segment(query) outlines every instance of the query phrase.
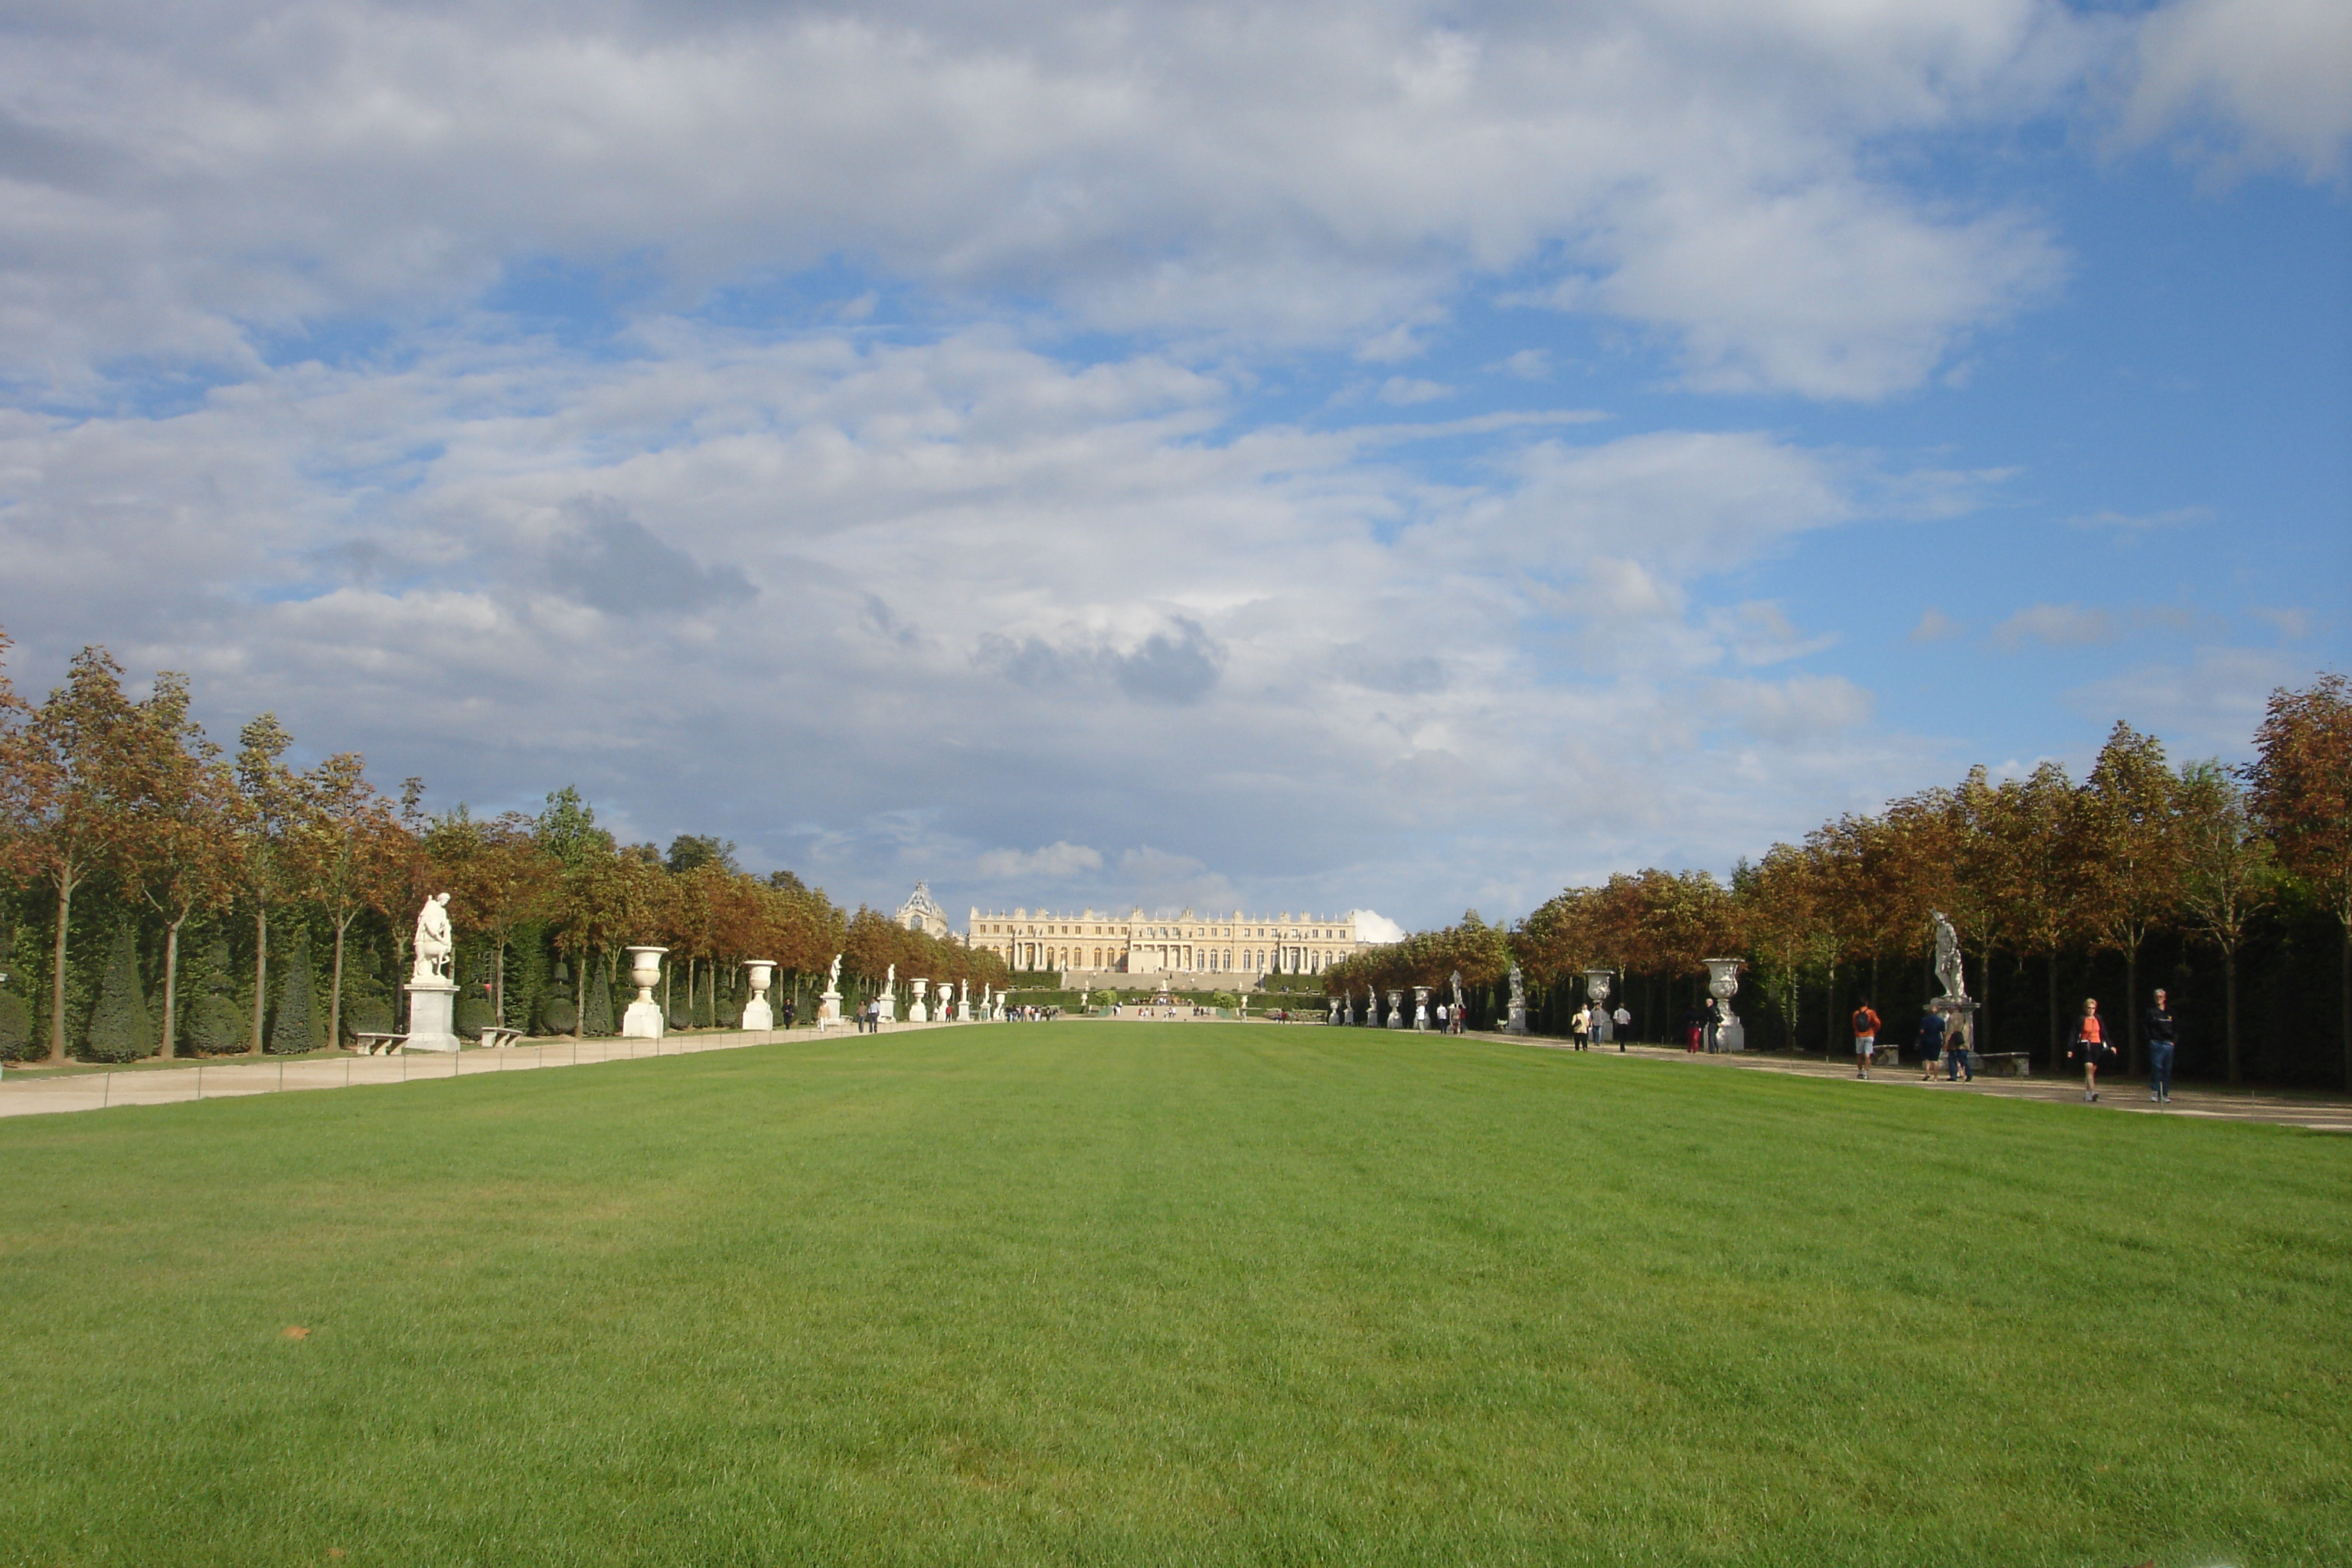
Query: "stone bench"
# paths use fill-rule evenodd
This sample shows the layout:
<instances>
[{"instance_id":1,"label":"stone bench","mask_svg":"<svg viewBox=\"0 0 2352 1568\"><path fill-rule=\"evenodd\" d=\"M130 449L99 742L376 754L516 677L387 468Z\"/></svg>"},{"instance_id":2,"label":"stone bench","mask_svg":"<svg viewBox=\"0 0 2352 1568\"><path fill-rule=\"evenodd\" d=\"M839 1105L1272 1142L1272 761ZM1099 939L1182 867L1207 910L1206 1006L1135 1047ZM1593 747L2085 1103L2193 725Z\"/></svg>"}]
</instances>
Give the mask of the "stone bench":
<instances>
[{"instance_id":1,"label":"stone bench","mask_svg":"<svg viewBox=\"0 0 2352 1568\"><path fill-rule=\"evenodd\" d=\"M2031 1077L2031 1059L2028 1052L1979 1054L1971 1056L1976 1069L1992 1076L2006 1076L2022 1078Z\"/></svg>"},{"instance_id":2,"label":"stone bench","mask_svg":"<svg viewBox=\"0 0 2352 1568\"><path fill-rule=\"evenodd\" d=\"M479 1043L484 1048L499 1048L514 1046L522 1037L522 1031L504 1026L485 1026L481 1033Z\"/></svg>"},{"instance_id":3,"label":"stone bench","mask_svg":"<svg viewBox=\"0 0 2352 1568\"><path fill-rule=\"evenodd\" d=\"M354 1037L354 1048L362 1055L393 1054L400 1050L409 1037L404 1033L374 1032L357 1032Z\"/></svg>"}]
</instances>

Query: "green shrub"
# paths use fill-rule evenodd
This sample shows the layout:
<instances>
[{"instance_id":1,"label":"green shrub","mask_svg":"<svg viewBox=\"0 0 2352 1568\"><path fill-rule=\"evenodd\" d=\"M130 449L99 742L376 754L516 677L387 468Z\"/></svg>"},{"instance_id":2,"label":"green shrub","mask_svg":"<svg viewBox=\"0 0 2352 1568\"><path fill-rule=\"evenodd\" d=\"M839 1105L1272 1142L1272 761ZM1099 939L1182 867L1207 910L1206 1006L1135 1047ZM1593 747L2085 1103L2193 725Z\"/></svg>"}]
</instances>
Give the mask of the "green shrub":
<instances>
[{"instance_id":1,"label":"green shrub","mask_svg":"<svg viewBox=\"0 0 2352 1568\"><path fill-rule=\"evenodd\" d=\"M318 1049L324 1043L317 997L317 987L307 929L299 923L292 925L289 942L278 962L278 1001L269 1025L267 1049L271 1054L300 1054Z\"/></svg>"},{"instance_id":2,"label":"green shrub","mask_svg":"<svg viewBox=\"0 0 2352 1568\"><path fill-rule=\"evenodd\" d=\"M156 1047L155 1026L140 976L135 929L128 921L118 926L112 940L85 1043L85 1057L95 1061L126 1062L146 1056Z\"/></svg>"},{"instance_id":3,"label":"green shrub","mask_svg":"<svg viewBox=\"0 0 2352 1568\"><path fill-rule=\"evenodd\" d=\"M570 1034L579 1020L579 1009L572 995L569 968L560 961L554 966L547 990L540 1000L537 1011L539 1029L545 1033L560 1035Z\"/></svg>"},{"instance_id":4,"label":"green shrub","mask_svg":"<svg viewBox=\"0 0 2352 1568\"><path fill-rule=\"evenodd\" d=\"M614 1031L612 989L609 971L599 963L592 961L586 975L582 1032L588 1037L611 1037Z\"/></svg>"},{"instance_id":5,"label":"green shrub","mask_svg":"<svg viewBox=\"0 0 2352 1568\"><path fill-rule=\"evenodd\" d=\"M489 998L477 988L470 988L455 1004L453 1025L456 1033L464 1039L478 1040L485 1028L494 1022L494 1014Z\"/></svg>"},{"instance_id":6,"label":"green shrub","mask_svg":"<svg viewBox=\"0 0 2352 1568\"><path fill-rule=\"evenodd\" d=\"M5 989L0 989L0 1059L14 1060L24 1059L33 1053L33 1013L30 1005L24 997Z\"/></svg>"}]
</instances>

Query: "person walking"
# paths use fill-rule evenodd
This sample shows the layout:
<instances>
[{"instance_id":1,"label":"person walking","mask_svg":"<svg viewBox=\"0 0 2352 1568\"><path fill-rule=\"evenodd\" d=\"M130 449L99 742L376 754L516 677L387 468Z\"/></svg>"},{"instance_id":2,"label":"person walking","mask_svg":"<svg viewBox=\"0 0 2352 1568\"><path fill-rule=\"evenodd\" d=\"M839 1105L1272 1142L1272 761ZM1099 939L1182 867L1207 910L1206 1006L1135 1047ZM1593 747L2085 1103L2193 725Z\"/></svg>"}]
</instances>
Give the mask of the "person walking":
<instances>
[{"instance_id":1,"label":"person walking","mask_svg":"<svg viewBox=\"0 0 2352 1568\"><path fill-rule=\"evenodd\" d=\"M1934 1081L1942 1049L1948 1024L1943 1015L1931 1008L1925 1011L1918 1026L1917 1044L1923 1066L1922 1081Z\"/></svg>"},{"instance_id":2,"label":"person walking","mask_svg":"<svg viewBox=\"0 0 2352 1568\"><path fill-rule=\"evenodd\" d=\"M1613 1030L1620 1053L1624 1053L1633 1025L1633 1016L1622 1003L1613 1015Z\"/></svg>"},{"instance_id":3,"label":"person walking","mask_svg":"<svg viewBox=\"0 0 2352 1568\"><path fill-rule=\"evenodd\" d=\"M1869 1079L1876 1047L1876 1036L1882 1021L1866 998L1862 1000L1852 1016L1851 1021L1854 1038L1854 1053L1857 1064L1857 1079Z\"/></svg>"},{"instance_id":4,"label":"person walking","mask_svg":"<svg viewBox=\"0 0 2352 1568\"><path fill-rule=\"evenodd\" d=\"M1945 1064L1948 1080L1972 1082L1973 1075L1969 1060L1969 1022L1965 1018L1955 1021L1948 1027L1944 1041Z\"/></svg>"},{"instance_id":5,"label":"person walking","mask_svg":"<svg viewBox=\"0 0 2352 1568\"><path fill-rule=\"evenodd\" d=\"M2144 1017L2144 1034L2148 1043L2150 1072L2149 1100L2168 1104L2176 1050L2175 1021L2168 1009L2167 991L2158 987L2153 994L2153 1003Z\"/></svg>"},{"instance_id":6,"label":"person walking","mask_svg":"<svg viewBox=\"0 0 2352 1568\"><path fill-rule=\"evenodd\" d=\"M1589 1006L1580 1006L1573 1016L1571 1021L1571 1035L1574 1049L1580 1052L1587 1049L1591 1025L1591 1014Z\"/></svg>"},{"instance_id":7,"label":"person walking","mask_svg":"<svg viewBox=\"0 0 2352 1568\"><path fill-rule=\"evenodd\" d=\"M2081 1062L2084 1074L2084 1100L2095 1103L2099 1098L2096 1081L2097 1071L2113 1054L2113 1047L2107 1041L2095 998L2085 998L2084 1011L2068 1053L2069 1059Z\"/></svg>"}]
</instances>

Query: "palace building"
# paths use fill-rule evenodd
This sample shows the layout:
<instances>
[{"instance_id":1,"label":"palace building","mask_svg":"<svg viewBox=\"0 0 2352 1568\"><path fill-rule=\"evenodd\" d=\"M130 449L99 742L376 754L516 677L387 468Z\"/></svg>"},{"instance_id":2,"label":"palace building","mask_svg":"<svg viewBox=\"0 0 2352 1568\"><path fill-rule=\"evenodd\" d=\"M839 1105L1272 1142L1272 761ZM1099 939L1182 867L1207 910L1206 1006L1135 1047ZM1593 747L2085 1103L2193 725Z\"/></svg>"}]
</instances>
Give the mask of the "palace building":
<instances>
[{"instance_id":1,"label":"palace building","mask_svg":"<svg viewBox=\"0 0 2352 1568\"><path fill-rule=\"evenodd\" d=\"M997 952L1015 972L1060 971L1067 984L1085 985L1097 976L1211 977L1223 989L1247 988L1260 974L1313 974L1372 944L1360 939L1353 917L1303 914L1254 915L1244 912L1153 916L1136 907L1124 916L1096 910L983 910L973 907L963 937L968 946Z\"/></svg>"}]
</instances>

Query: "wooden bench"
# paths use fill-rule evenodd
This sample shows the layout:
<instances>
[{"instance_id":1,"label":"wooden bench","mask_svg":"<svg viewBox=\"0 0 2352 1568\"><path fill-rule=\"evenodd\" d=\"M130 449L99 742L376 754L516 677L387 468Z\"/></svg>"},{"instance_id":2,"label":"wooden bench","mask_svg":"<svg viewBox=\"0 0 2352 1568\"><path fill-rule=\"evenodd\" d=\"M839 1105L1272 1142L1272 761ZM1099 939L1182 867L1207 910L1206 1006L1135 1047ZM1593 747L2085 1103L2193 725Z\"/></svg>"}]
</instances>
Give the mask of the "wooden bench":
<instances>
[{"instance_id":1,"label":"wooden bench","mask_svg":"<svg viewBox=\"0 0 2352 1568\"><path fill-rule=\"evenodd\" d=\"M498 1048L514 1046L522 1037L522 1031L504 1026L485 1026L481 1033L479 1043L484 1048Z\"/></svg>"},{"instance_id":2,"label":"wooden bench","mask_svg":"<svg viewBox=\"0 0 2352 1568\"><path fill-rule=\"evenodd\" d=\"M354 1037L354 1048L362 1055L393 1054L401 1049L409 1037L404 1033L374 1032L357 1032Z\"/></svg>"}]
</instances>

